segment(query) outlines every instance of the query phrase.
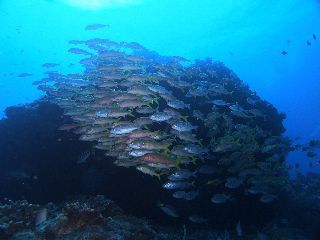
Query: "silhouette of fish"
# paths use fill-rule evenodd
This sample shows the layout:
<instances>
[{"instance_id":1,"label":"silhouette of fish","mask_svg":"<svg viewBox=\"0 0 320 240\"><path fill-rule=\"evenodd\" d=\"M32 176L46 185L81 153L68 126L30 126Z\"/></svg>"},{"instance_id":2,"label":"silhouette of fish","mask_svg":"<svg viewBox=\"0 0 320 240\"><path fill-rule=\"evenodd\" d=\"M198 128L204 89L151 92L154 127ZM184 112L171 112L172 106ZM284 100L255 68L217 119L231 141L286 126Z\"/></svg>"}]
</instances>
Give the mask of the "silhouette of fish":
<instances>
[{"instance_id":1,"label":"silhouette of fish","mask_svg":"<svg viewBox=\"0 0 320 240\"><path fill-rule=\"evenodd\" d=\"M34 74L26 73L22 73L17 76L19 77L29 77L33 75Z\"/></svg>"},{"instance_id":2,"label":"silhouette of fish","mask_svg":"<svg viewBox=\"0 0 320 240\"><path fill-rule=\"evenodd\" d=\"M109 27L109 25L101 24L93 24L86 26L85 30L96 30L102 28Z\"/></svg>"},{"instance_id":3,"label":"silhouette of fish","mask_svg":"<svg viewBox=\"0 0 320 240\"><path fill-rule=\"evenodd\" d=\"M59 66L59 64L53 63L45 63L41 65L43 66L42 67L46 68L50 68L54 67Z\"/></svg>"},{"instance_id":4,"label":"silhouette of fish","mask_svg":"<svg viewBox=\"0 0 320 240\"><path fill-rule=\"evenodd\" d=\"M309 40L306 42L308 46L311 46L311 42Z\"/></svg>"},{"instance_id":5,"label":"silhouette of fish","mask_svg":"<svg viewBox=\"0 0 320 240\"><path fill-rule=\"evenodd\" d=\"M282 51L281 54L283 55L287 55L289 53L285 51Z\"/></svg>"},{"instance_id":6,"label":"silhouette of fish","mask_svg":"<svg viewBox=\"0 0 320 240\"><path fill-rule=\"evenodd\" d=\"M316 40L317 40L317 37L314 33L313 35L313 39Z\"/></svg>"}]
</instances>

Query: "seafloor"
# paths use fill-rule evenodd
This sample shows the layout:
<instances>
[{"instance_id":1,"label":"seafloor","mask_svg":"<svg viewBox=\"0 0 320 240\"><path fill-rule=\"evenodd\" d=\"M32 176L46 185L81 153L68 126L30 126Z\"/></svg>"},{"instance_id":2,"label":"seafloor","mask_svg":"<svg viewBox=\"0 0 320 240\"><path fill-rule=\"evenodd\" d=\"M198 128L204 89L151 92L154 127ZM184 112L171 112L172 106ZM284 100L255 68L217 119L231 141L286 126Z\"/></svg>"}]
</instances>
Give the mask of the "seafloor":
<instances>
[{"instance_id":1,"label":"seafloor","mask_svg":"<svg viewBox=\"0 0 320 240\"><path fill-rule=\"evenodd\" d=\"M237 236L235 231L228 231L227 229L223 232L206 227L192 227L184 225L172 227L155 225L146 219L136 217L124 214L123 210L112 201L105 198L101 195L88 198L83 197L58 204L49 203L44 206L30 204L26 201L9 201L1 206L0 210L3 217L1 219L1 239L13 239L17 240L34 239L40 240L45 239L67 239L124 240L181 240L196 240L201 239L205 240L232 239L255 239L259 240L266 239L310 239L301 230L292 228L285 226L285 222L281 227L275 224L266 228L260 233L249 235ZM44 212L49 218L36 226L35 224Z\"/></svg>"}]
</instances>

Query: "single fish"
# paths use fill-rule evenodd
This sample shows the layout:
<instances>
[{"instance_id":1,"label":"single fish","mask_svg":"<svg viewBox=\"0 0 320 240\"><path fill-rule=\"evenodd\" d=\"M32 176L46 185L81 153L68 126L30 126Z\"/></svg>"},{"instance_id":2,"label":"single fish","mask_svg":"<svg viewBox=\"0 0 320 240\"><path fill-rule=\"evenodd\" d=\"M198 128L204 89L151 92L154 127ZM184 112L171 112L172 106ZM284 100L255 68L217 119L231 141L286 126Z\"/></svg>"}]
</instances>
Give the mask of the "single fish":
<instances>
[{"instance_id":1,"label":"single fish","mask_svg":"<svg viewBox=\"0 0 320 240\"><path fill-rule=\"evenodd\" d=\"M247 100L247 104L248 103L251 105L255 105L261 101L257 96L253 96L249 97L245 100Z\"/></svg>"},{"instance_id":2,"label":"single fish","mask_svg":"<svg viewBox=\"0 0 320 240\"><path fill-rule=\"evenodd\" d=\"M61 126L57 129L63 131L68 131L79 127L81 125L77 124L65 124Z\"/></svg>"},{"instance_id":3,"label":"single fish","mask_svg":"<svg viewBox=\"0 0 320 240\"><path fill-rule=\"evenodd\" d=\"M37 213L35 221L35 225L37 226L41 224L47 220L47 208L42 208L44 209L39 210Z\"/></svg>"},{"instance_id":4,"label":"single fish","mask_svg":"<svg viewBox=\"0 0 320 240\"><path fill-rule=\"evenodd\" d=\"M16 76L19 77L28 77L33 76L33 74L27 73L22 73Z\"/></svg>"},{"instance_id":5,"label":"single fish","mask_svg":"<svg viewBox=\"0 0 320 240\"><path fill-rule=\"evenodd\" d=\"M166 89L166 88L159 85L148 85L148 89L152 91L153 92L160 94L167 95L171 95L172 93L172 92Z\"/></svg>"},{"instance_id":6,"label":"single fish","mask_svg":"<svg viewBox=\"0 0 320 240\"><path fill-rule=\"evenodd\" d=\"M241 221L239 221L236 226L236 230L238 237L242 237L243 234L242 229L240 222Z\"/></svg>"},{"instance_id":7,"label":"single fish","mask_svg":"<svg viewBox=\"0 0 320 240\"><path fill-rule=\"evenodd\" d=\"M199 110L193 110L193 115L196 119L201 120L203 121L204 119L204 114Z\"/></svg>"},{"instance_id":8,"label":"single fish","mask_svg":"<svg viewBox=\"0 0 320 240\"><path fill-rule=\"evenodd\" d=\"M117 103L118 106L122 108L135 108L144 106L148 105L145 101L138 99L134 99L136 100L124 100Z\"/></svg>"},{"instance_id":9,"label":"single fish","mask_svg":"<svg viewBox=\"0 0 320 240\"><path fill-rule=\"evenodd\" d=\"M149 150L145 150L141 149L143 150L134 150L129 152L129 156L136 157L141 157L149 153L151 153L153 152Z\"/></svg>"},{"instance_id":10,"label":"single fish","mask_svg":"<svg viewBox=\"0 0 320 240\"><path fill-rule=\"evenodd\" d=\"M138 149L155 150L167 150L171 143L170 141L163 141L159 142L152 140L135 140L135 141L129 144L129 146L130 148L138 150ZM157 156L160 157L161 155ZM151 157L150 155L149 157Z\"/></svg>"},{"instance_id":11,"label":"single fish","mask_svg":"<svg viewBox=\"0 0 320 240\"><path fill-rule=\"evenodd\" d=\"M225 185L225 187L232 189L233 189L237 188L243 184L243 180L240 178L234 177L230 177L228 178L227 179Z\"/></svg>"},{"instance_id":12,"label":"single fish","mask_svg":"<svg viewBox=\"0 0 320 240\"><path fill-rule=\"evenodd\" d=\"M133 131L138 129L139 127L133 124L121 124L111 129L110 133L115 135L119 135L126 134L133 132Z\"/></svg>"},{"instance_id":13,"label":"single fish","mask_svg":"<svg viewBox=\"0 0 320 240\"><path fill-rule=\"evenodd\" d=\"M289 53L286 51L282 51L281 54L283 55L287 55Z\"/></svg>"},{"instance_id":14,"label":"single fish","mask_svg":"<svg viewBox=\"0 0 320 240\"><path fill-rule=\"evenodd\" d=\"M159 154L154 153L150 153L146 154L138 159L140 160L148 163L148 164L152 163L159 164L167 164L172 165L174 163L172 159L169 158Z\"/></svg>"},{"instance_id":15,"label":"single fish","mask_svg":"<svg viewBox=\"0 0 320 240\"><path fill-rule=\"evenodd\" d=\"M170 181L168 182L167 182L163 184L163 188L164 188L168 190L174 190L179 189L183 190L184 189L188 189L193 187L193 184L188 182L176 181Z\"/></svg>"},{"instance_id":16,"label":"single fish","mask_svg":"<svg viewBox=\"0 0 320 240\"><path fill-rule=\"evenodd\" d=\"M208 219L205 218L199 215L195 215L197 214L193 215L192 215L187 218L193 223L198 224L203 224L208 222Z\"/></svg>"},{"instance_id":17,"label":"single fish","mask_svg":"<svg viewBox=\"0 0 320 240\"><path fill-rule=\"evenodd\" d=\"M219 100L208 101L208 103L211 103L217 106L227 106L231 105L223 100L217 99Z\"/></svg>"},{"instance_id":18,"label":"single fish","mask_svg":"<svg viewBox=\"0 0 320 240\"><path fill-rule=\"evenodd\" d=\"M316 34L313 34L313 39L316 40L317 40L317 38Z\"/></svg>"},{"instance_id":19,"label":"single fish","mask_svg":"<svg viewBox=\"0 0 320 240\"><path fill-rule=\"evenodd\" d=\"M194 144L190 144L186 146L185 145L184 151L185 149L188 153L196 155L203 155L208 153L210 151L205 147L203 147L199 145Z\"/></svg>"},{"instance_id":20,"label":"single fish","mask_svg":"<svg viewBox=\"0 0 320 240\"><path fill-rule=\"evenodd\" d=\"M194 177L196 176L196 172L193 172L187 169L181 169L177 171L176 171L170 175L169 175L168 179L172 181L185 180L190 179L188 178Z\"/></svg>"},{"instance_id":21,"label":"single fish","mask_svg":"<svg viewBox=\"0 0 320 240\"><path fill-rule=\"evenodd\" d=\"M77 45L81 44L85 44L86 42L87 41L79 40L71 40L70 39L69 44Z\"/></svg>"},{"instance_id":22,"label":"single fish","mask_svg":"<svg viewBox=\"0 0 320 240\"><path fill-rule=\"evenodd\" d=\"M152 168L144 166L139 166L135 168L137 169L137 170L143 173L151 176L156 176L159 180L160 178L160 174L156 172L156 170Z\"/></svg>"},{"instance_id":23,"label":"single fish","mask_svg":"<svg viewBox=\"0 0 320 240\"><path fill-rule=\"evenodd\" d=\"M171 133L175 135L180 139L186 142L193 143L200 143L200 141L195 134L193 134L190 132L180 132L176 130L172 129L171 132Z\"/></svg>"},{"instance_id":24,"label":"single fish","mask_svg":"<svg viewBox=\"0 0 320 240\"><path fill-rule=\"evenodd\" d=\"M91 55L89 56L93 55L89 52L85 50L77 48L71 48L67 51L74 54Z\"/></svg>"},{"instance_id":25,"label":"single fish","mask_svg":"<svg viewBox=\"0 0 320 240\"><path fill-rule=\"evenodd\" d=\"M138 113L143 114L149 114L155 112L155 109L151 108L153 107L148 106L144 106L139 108L138 107L135 111Z\"/></svg>"},{"instance_id":26,"label":"single fish","mask_svg":"<svg viewBox=\"0 0 320 240\"><path fill-rule=\"evenodd\" d=\"M235 116L242 118L249 118L251 117L242 111L236 111L232 110L230 113Z\"/></svg>"},{"instance_id":27,"label":"single fish","mask_svg":"<svg viewBox=\"0 0 320 240\"><path fill-rule=\"evenodd\" d=\"M172 126L172 128L178 131L184 132L187 131L191 131L198 128L197 126L194 126L187 122L179 121L175 122Z\"/></svg>"},{"instance_id":28,"label":"single fish","mask_svg":"<svg viewBox=\"0 0 320 240\"><path fill-rule=\"evenodd\" d=\"M231 197L229 195L223 194L216 194L211 198L211 202L218 204L226 203L227 202L231 200Z\"/></svg>"},{"instance_id":29,"label":"single fish","mask_svg":"<svg viewBox=\"0 0 320 240\"><path fill-rule=\"evenodd\" d=\"M180 217L179 216L179 215L176 209L172 206L168 204L164 204L160 203L159 206L163 212L169 216L176 218Z\"/></svg>"},{"instance_id":30,"label":"single fish","mask_svg":"<svg viewBox=\"0 0 320 240\"><path fill-rule=\"evenodd\" d=\"M182 191L177 191L172 194L173 197L179 199L183 199L189 201L194 199L199 195L199 191L188 191L190 192Z\"/></svg>"},{"instance_id":31,"label":"single fish","mask_svg":"<svg viewBox=\"0 0 320 240\"><path fill-rule=\"evenodd\" d=\"M58 66L59 66L59 64L53 63L45 63L41 65L43 66L41 67L48 68L52 68Z\"/></svg>"},{"instance_id":32,"label":"single fish","mask_svg":"<svg viewBox=\"0 0 320 240\"><path fill-rule=\"evenodd\" d=\"M92 25L87 25L85 28L85 30L95 30L103 28L110 27L110 25L106 24L90 24Z\"/></svg>"},{"instance_id":33,"label":"single fish","mask_svg":"<svg viewBox=\"0 0 320 240\"><path fill-rule=\"evenodd\" d=\"M185 104L183 101L175 99L176 100L170 100L167 102L168 106L169 106L175 109L185 109L185 108L189 109L191 108L190 104Z\"/></svg>"},{"instance_id":34,"label":"single fish","mask_svg":"<svg viewBox=\"0 0 320 240\"><path fill-rule=\"evenodd\" d=\"M150 117L150 119L156 121L161 122L169 120L173 118L174 117L170 114L166 112L159 112L152 114Z\"/></svg>"},{"instance_id":35,"label":"single fish","mask_svg":"<svg viewBox=\"0 0 320 240\"><path fill-rule=\"evenodd\" d=\"M12 170L6 173L5 174L5 178L13 179L18 180L22 180L31 178L31 176L23 170Z\"/></svg>"},{"instance_id":36,"label":"single fish","mask_svg":"<svg viewBox=\"0 0 320 240\"><path fill-rule=\"evenodd\" d=\"M131 94L137 95L140 96L144 96L151 95L152 93L152 91L151 91L143 85L136 85L132 87L127 90L128 93Z\"/></svg>"}]
</instances>

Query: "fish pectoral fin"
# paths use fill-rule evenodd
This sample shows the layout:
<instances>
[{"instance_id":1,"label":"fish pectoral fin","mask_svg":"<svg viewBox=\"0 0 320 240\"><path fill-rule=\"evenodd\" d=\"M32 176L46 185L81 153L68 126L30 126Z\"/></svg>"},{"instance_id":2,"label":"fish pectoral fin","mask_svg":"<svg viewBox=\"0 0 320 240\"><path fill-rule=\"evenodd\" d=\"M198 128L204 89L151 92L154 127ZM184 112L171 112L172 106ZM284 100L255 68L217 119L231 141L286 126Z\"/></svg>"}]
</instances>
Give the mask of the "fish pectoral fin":
<instances>
[{"instance_id":1,"label":"fish pectoral fin","mask_svg":"<svg viewBox=\"0 0 320 240\"><path fill-rule=\"evenodd\" d=\"M115 122L118 123L121 121L121 117L118 117Z\"/></svg>"},{"instance_id":2,"label":"fish pectoral fin","mask_svg":"<svg viewBox=\"0 0 320 240\"><path fill-rule=\"evenodd\" d=\"M182 119L186 122L188 122L188 116L181 116Z\"/></svg>"}]
</instances>

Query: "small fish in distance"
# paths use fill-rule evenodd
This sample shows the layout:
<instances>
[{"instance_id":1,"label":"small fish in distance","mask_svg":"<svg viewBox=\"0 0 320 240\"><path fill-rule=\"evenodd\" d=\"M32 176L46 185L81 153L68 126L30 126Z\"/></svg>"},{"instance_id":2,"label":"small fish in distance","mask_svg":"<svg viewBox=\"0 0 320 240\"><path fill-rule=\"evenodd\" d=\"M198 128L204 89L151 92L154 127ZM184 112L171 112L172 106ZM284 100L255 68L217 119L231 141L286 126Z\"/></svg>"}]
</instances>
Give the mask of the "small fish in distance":
<instances>
[{"instance_id":1,"label":"small fish in distance","mask_svg":"<svg viewBox=\"0 0 320 240\"><path fill-rule=\"evenodd\" d=\"M282 51L281 54L283 55L287 55L289 53L286 51Z\"/></svg>"},{"instance_id":2,"label":"small fish in distance","mask_svg":"<svg viewBox=\"0 0 320 240\"><path fill-rule=\"evenodd\" d=\"M29 77L33 75L34 74L26 73L22 73L17 76L19 77Z\"/></svg>"},{"instance_id":3,"label":"small fish in distance","mask_svg":"<svg viewBox=\"0 0 320 240\"><path fill-rule=\"evenodd\" d=\"M71 48L67 51L74 54L76 54L91 55L92 55L92 54L85 50L77 48Z\"/></svg>"},{"instance_id":4,"label":"small fish in distance","mask_svg":"<svg viewBox=\"0 0 320 240\"><path fill-rule=\"evenodd\" d=\"M111 25L101 24L92 24L87 26L86 25L85 30L96 30L102 28L108 27Z\"/></svg>"},{"instance_id":5,"label":"small fish in distance","mask_svg":"<svg viewBox=\"0 0 320 240\"><path fill-rule=\"evenodd\" d=\"M316 40L317 40L317 37L314 33L313 35L313 39Z\"/></svg>"},{"instance_id":6,"label":"small fish in distance","mask_svg":"<svg viewBox=\"0 0 320 240\"><path fill-rule=\"evenodd\" d=\"M308 46L311 46L311 42L309 40L306 42Z\"/></svg>"},{"instance_id":7,"label":"small fish in distance","mask_svg":"<svg viewBox=\"0 0 320 240\"><path fill-rule=\"evenodd\" d=\"M42 67L46 68L50 68L54 67L59 66L59 64L53 63L45 63L41 65L43 66Z\"/></svg>"}]
</instances>

